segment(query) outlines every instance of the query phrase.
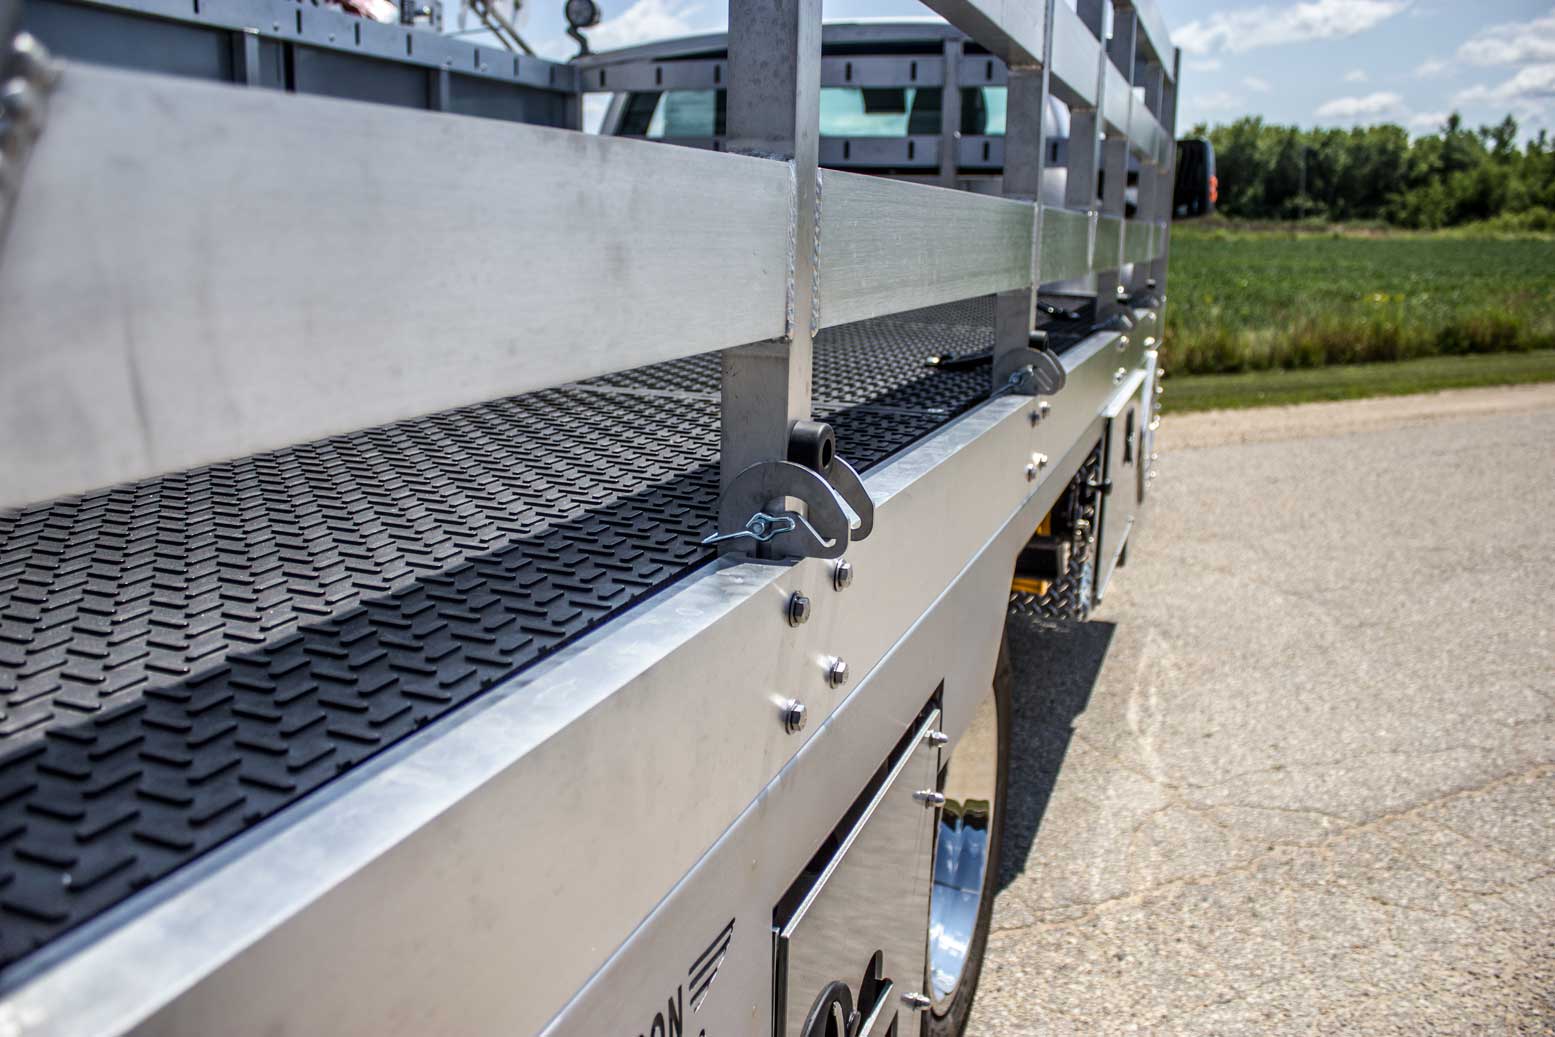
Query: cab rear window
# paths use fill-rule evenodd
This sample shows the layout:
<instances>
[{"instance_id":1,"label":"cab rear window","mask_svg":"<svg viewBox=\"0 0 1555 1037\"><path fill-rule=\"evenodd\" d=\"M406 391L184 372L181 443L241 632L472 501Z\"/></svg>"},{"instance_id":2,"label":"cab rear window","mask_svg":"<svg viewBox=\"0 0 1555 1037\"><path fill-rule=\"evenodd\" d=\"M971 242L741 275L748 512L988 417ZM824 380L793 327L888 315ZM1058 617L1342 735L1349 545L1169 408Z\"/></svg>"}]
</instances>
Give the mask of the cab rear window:
<instances>
[{"instance_id":1,"label":"cab rear window","mask_svg":"<svg viewBox=\"0 0 1555 1037\"><path fill-rule=\"evenodd\" d=\"M942 91L938 88L870 88L826 87L820 91L820 134L832 137L898 137L939 134ZM622 135L661 139L722 137L726 131L726 90L720 89L632 93L627 98L617 132ZM977 135L1004 135L1006 90L1002 86L961 89L961 133Z\"/></svg>"}]
</instances>

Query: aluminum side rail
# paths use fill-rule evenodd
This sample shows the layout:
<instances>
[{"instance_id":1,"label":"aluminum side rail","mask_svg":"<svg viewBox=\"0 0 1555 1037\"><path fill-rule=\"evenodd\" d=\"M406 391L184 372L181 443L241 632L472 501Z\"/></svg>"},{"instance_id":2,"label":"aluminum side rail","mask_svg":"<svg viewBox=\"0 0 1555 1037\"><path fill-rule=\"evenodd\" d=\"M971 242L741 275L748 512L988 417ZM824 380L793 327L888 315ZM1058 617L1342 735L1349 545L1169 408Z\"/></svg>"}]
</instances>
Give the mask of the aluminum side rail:
<instances>
[{"instance_id":1,"label":"aluminum side rail","mask_svg":"<svg viewBox=\"0 0 1555 1037\"><path fill-rule=\"evenodd\" d=\"M295 1033L550 1033L582 1036L645 1031L699 953L734 919L722 976L686 1032L755 1033L771 999L771 906L836 818L816 804L861 784L941 680L946 732L956 738L987 691L1013 559L1099 435L1101 416L1129 371L1147 360L1142 344L1099 332L1064 356L1069 382L1035 425L1032 400L1007 395L987 402L866 477L879 509L877 534L849 550L858 577L847 591L833 588L831 565L815 558L784 567L723 562L668 588L662 595L340 778L311 798L61 939L27 962L7 993L1 1020L16 1034L82 1037L130 1032L176 1035ZM780 721L784 699L798 690L821 721L790 735ZM817 603L808 624L788 626L784 605L796 590ZM861 679L837 689L822 679L831 658L845 658Z\"/></svg>"},{"instance_id":2,"label":"aluminum side rail","mask_svg":"<svg viewBox=\"0 0 1555 1037\"><path fill-rule=\"evenodd\" d=\"M557 130L70 65L61 78L23 184L0 262L0 421L0 507L17 505L668 359L785 335L793 183L787 164ZM432 290L406 291L397 270L437 270ZM295 185L298 156L306 156L310 189Z\"/></svg>"},{"instance_id":3,"label":"aluminum side rail","mask_svg":"<svg viewBox=\"0 0 1555 1037\"><path fill-rule=\"evenodd\" d=\"M0 258L0 308L5 314L0 390L0 506L14 506L663 360L785 336L791 326L793 178L786 163L523 126L70 65L53 95ZM819 312L823 325L1073 276L1095 268L1089 240L1082 265L1069 253L1041 276L1032 204L831 172L819 214ZM441 276L428 290L404 291L391 280L397 269L437 269ZM298 154L308 154L312 179L338 188L296 191L289 173ZM489 191L484 183L522 182L523 190Z\"/></svg>"}]
</instances>

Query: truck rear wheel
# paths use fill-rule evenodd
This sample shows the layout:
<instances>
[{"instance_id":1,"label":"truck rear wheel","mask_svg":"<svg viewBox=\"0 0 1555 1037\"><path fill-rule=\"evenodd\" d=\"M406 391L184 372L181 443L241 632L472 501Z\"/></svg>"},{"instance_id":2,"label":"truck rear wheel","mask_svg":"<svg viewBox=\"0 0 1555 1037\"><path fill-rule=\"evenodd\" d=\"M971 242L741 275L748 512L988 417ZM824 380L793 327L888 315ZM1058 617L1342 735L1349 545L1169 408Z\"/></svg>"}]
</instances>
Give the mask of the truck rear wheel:
<instances>
[{"instance_id":1,"label":"truck rear wheel","mask_svg":"<svg viewBox=\"0 0 1555 1037\"><path fill-rule=\"evenodd\" d=\"M997 882L1010 752L1011 704L1011 672L1005 647L1001 642L993 687L953 749L942 773L941 789L945 796L936 840L928 940L928 982L933 1006L924 1014L923 1037L960 1037L967 1023L983 959Z\"/></svg>"}]
</instances>

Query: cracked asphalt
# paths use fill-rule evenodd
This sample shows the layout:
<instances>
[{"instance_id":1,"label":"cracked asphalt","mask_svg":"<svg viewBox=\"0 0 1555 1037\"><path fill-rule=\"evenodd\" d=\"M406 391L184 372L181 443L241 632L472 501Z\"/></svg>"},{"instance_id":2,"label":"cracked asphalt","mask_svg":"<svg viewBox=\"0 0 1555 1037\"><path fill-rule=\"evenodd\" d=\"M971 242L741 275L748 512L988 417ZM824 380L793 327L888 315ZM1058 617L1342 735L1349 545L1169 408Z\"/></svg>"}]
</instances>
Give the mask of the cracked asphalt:
<instances>
[{"instance_id":1,"label":"cracked asphalt","mask_svg":"<svg viewBox=\"0 0 1555 1037\"><path fill-rule=\"evenodd\" d=\"M1103 603L1088 624L1013 623L1008 634L1018 677L1014 758L1000 890L971 1035L1250 1034L1555 1034L1555 386L1167 417L1149 514Z\"/></svg>"}]
</instances>

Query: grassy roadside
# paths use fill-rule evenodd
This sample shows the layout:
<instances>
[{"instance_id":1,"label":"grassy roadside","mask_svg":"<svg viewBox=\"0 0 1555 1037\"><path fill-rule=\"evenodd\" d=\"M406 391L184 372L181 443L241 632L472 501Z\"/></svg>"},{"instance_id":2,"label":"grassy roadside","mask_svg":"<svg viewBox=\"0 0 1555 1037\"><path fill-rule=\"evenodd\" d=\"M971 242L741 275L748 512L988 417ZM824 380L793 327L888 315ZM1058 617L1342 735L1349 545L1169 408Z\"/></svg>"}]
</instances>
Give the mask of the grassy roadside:
<instances>
[{"instance_id":1,"label":"grassy roadside","mask_svg":"<svg viewBox=\"0 0 1555 1037\"><path fill-rule=\"evenodd\" d=\"M1433 357L1415 360L1296 370L1269 370L1232 374L1169 376L1161 399L1163 413L1290 404L1438 391L1444 389L1555 381L1555 349L1537 352Z\"/></svg>"},{"instance_id":2,"label":"grassy roadside","mask_svg":"<svg viewBox=\"0 0 1555 1037\"><path fill-rule=\"evenodd\" d=\"M1447 356L1555 349L1555 236L1401 232L1372 227L1331 228L1250 226L1211 221L1173 226L1168 328L1162 353L1168 367L1185 374L1242 373Z\"/></svg>"}]
</instances>

